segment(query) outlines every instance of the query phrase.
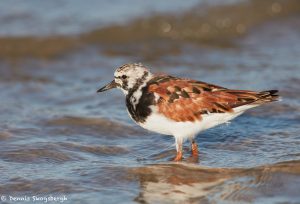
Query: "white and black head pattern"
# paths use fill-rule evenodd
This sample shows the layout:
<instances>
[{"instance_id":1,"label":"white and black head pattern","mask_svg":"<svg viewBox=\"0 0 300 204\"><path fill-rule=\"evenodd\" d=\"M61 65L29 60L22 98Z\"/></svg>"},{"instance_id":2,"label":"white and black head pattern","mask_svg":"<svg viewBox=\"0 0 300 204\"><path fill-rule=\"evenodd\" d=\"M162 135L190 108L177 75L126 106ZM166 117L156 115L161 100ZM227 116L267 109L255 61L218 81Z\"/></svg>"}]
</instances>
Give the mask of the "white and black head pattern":
<instances>
[{"instance_id":1,"label":"white and black head pattern","mask_svg":"<svg viewBox=\"0 0 300 204\"><path fill-rule=\"evenodd\" d=\"M147 84L152 80L153 76L147 69L146 67L139 63L133 64L126 64L120 67L116 70L114 74L114 78L111 82L96 91L101 92L109 90L114 88L118 88L122 90L126 96L126 105L129 113L132 118L137 122L144 122L147 116L149 116L151 112L150 106L155 103L154 98L154 94L147 91Z\"/></svg>"},{"instance_id":2,"label":"white and black head pattern","mask_svg":"<svg viewBox=\"0 0 300 204\"><path fill-rule=\"evenodd\" d=\"M117 88L120 88L125 94L126 96L129 92L133 92L135 91L153 75L148 71L146 67L139 63L135 63L133 64L126 64L120 67L115 71L114 76L114 80L117 85Z\"/></svg>"}]
</instances>

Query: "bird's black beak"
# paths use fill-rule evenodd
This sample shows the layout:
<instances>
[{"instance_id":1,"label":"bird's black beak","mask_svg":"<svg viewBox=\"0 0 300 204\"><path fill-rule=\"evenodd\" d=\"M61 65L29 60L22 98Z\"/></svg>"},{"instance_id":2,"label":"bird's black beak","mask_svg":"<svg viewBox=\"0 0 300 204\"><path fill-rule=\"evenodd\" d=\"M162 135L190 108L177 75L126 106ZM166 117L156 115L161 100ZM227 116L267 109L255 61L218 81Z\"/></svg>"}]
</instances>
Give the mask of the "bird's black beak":
<instances>
[{"instance_id":1,"label":"bird's black beak","mask_svg":"<svg viewBox=\"0 0 300 204\"><path fill-rule=\"evenodd\" d=\"M108 84L101 88L96 91L98 92L103 92L117 87L117 84L114 80L112 81Z\"/></svg>"}]
</instances>

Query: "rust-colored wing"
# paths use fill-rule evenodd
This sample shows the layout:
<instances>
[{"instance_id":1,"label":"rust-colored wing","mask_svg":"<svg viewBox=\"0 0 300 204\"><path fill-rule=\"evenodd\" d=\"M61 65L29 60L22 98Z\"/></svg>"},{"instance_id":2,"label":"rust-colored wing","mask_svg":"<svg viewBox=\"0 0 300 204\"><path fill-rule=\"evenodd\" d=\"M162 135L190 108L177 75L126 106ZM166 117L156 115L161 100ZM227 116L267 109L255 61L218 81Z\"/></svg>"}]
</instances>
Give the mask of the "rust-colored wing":
<instances>
[{"instance_id":1,"label":"rust-colored wing","mask_svg":"<svg viewBox=\"0 0 300 204\"><path fill-rule=\"evenodd\" d=\"M270 92L260 92L237 90L231 90L218 86L198 81L186 79L182 79L170 76L157 76L150 81L148 87L148 91L154 93L156 97L158 97L157 103L159 111L167 117L177 122L201 120L201 115L212 113L220 113L233 112L233 108L244 105L256 102L263 98L264 94L266 99Z\"/></svg>"}]
</instances>

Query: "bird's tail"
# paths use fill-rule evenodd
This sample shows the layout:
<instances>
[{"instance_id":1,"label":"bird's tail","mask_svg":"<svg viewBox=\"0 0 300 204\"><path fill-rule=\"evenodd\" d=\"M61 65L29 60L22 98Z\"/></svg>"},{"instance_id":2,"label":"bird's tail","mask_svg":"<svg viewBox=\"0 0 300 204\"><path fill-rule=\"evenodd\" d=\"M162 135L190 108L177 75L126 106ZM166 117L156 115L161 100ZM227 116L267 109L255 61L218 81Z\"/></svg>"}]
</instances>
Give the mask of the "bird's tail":
<instances>
[{"instance_id":1,"label":"bird's tail","mask_svg":"<svg viewBox=\"0 0 300 204\"><path fill-rule=\"evenodd\" d=\"M236 103L231 106L231 108L235 108L241 106L247 105L251 105L258 106L267 103L280 100L280 98L278 94L278 90L272 90L257 92L252 91L234 90L228 90L227 92L236 96L238 99L236 100L240 101Z\"/></svg>"},{"instance_id":2,"label":"bird's tail","mask_svg":"<svg viewBox=\"0 0 300 204\"><path fill-rule=\"evenodd\" d=\"M257 99L255 103L260 104L276 101L279 101L280 99L279 95L278 94L278 90L266 90L268 91L264 91L257 93Z\"/></svg>"}]
</instances>

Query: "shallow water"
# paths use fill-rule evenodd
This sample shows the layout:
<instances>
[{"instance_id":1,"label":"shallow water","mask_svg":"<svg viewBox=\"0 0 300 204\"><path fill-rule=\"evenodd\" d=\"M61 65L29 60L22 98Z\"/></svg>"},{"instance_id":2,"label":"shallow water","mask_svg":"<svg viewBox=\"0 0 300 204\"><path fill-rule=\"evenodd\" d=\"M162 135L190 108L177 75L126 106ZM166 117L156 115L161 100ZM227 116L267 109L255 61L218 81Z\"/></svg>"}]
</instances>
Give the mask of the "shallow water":
<instances>
[{"instance_id":1,"label":"shallow water","mask_svg":"<svg viewBox=\"0 0 300 204\"><path fill-rule=\"evenodd\" d=\"M108 21L93 31L85 32L85 27L76 36L70 29L65 36L48 36L47 30L41 32L42 38L32 35L28 37L13 37L13 29L0 38L2 43L0 67L0 195L13 196L66 196L68 203L261 203L300 203L300 134L300 59L300 5L295 1L252 1L251 5L240 3L213 6L208 8L196 7L191 11L187 7L180 9L180 2L173 7L178 9L177 17L172 14L133 14L123 26L114 26ZM112 79L114 69L124 63L142 61L154 72L162 72L183 77L188 77L221 85L230 88L262 90L279 89L283 101L266 105L249 111L227 124L206 131L197 136L201 158L196 162L189 159L188 143L185 148L184 161L178 164L169 161L175 154L174 138L143 130L132 122L126 113L123 94L117 90L96 95L96 89ZM232 24L216 30L212 26L216 20L226 15L230 16ZM245 12L240 13L240 9L250 10L258 7L267 8L258 11L252 16ZM188 35L197 29L197 22L206 23L197 35ZM166 29L168 34L157 32L158 28ZM129 20L137 15L144 18ZM170 11L166 5L161 11ZM122 12L131 13L131 7ZM57 30L62 28L50 23ZM206 10L213 9L212 14ZM137 28L140 32L135 34Z\"/></svg>"}]
</instances>

